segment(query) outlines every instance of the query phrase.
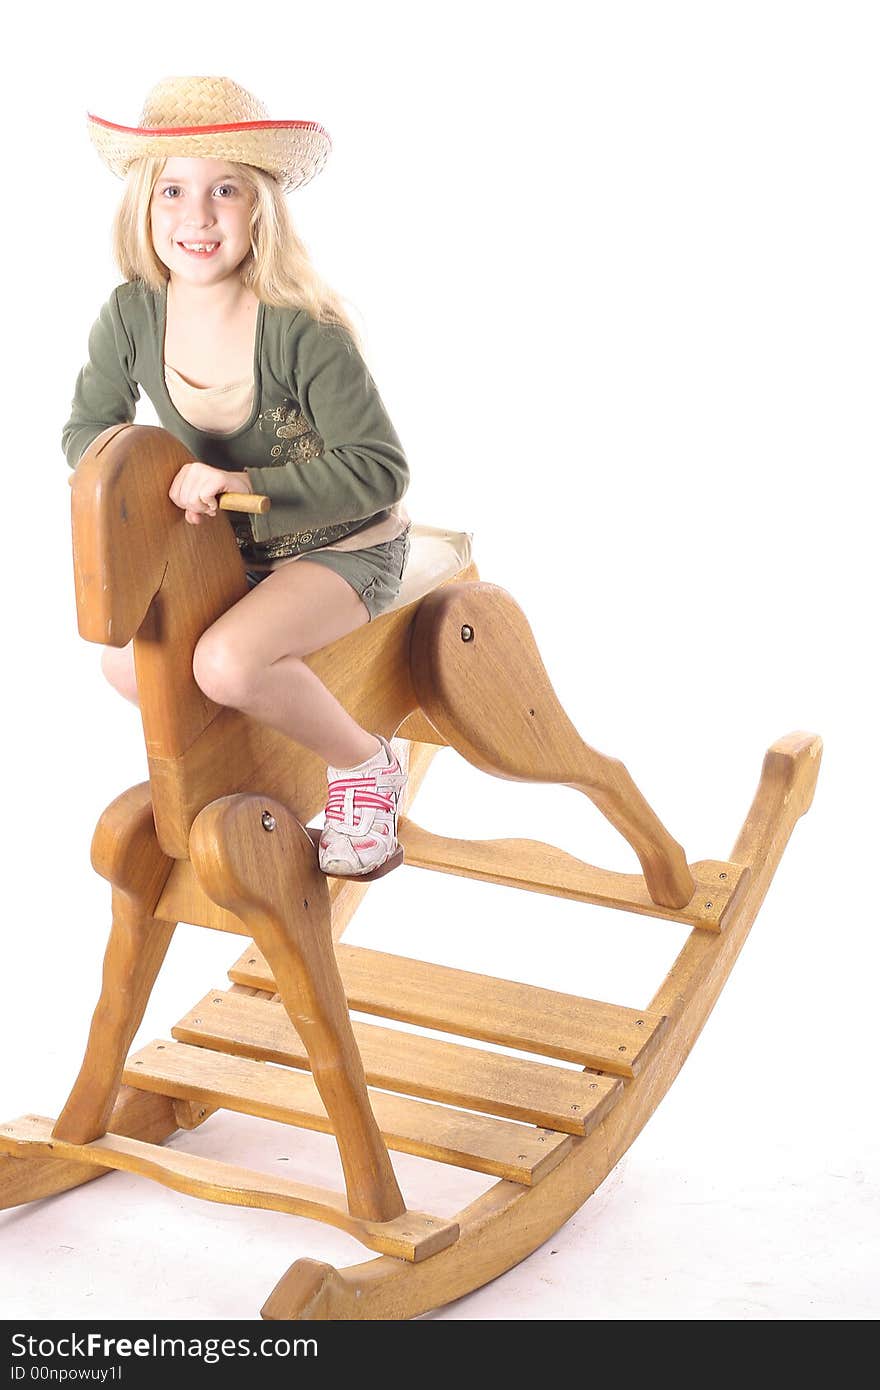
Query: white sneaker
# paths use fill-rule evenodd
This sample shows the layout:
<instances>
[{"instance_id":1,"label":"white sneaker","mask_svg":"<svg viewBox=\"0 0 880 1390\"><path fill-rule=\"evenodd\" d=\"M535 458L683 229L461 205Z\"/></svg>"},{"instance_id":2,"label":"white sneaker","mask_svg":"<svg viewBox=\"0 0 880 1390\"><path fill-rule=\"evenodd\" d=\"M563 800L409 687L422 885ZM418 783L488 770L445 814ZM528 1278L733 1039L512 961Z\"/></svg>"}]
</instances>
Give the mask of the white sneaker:
<instances>
[{"instance_id":1,"label":"white sneaker","mask_svg":"<svg viewBox=\"0 0 880 1390\"><path fill-rule=\"evenodd\" d=\"M408 776L387 739L377 734L383 748L365 762L350 769L327 767L328 797L325 809L325 825L319 841L319 865L322 871L335 875L346 876L368 873L382 865L397 849L398 812Z\"/></svg>"}]
</instances>

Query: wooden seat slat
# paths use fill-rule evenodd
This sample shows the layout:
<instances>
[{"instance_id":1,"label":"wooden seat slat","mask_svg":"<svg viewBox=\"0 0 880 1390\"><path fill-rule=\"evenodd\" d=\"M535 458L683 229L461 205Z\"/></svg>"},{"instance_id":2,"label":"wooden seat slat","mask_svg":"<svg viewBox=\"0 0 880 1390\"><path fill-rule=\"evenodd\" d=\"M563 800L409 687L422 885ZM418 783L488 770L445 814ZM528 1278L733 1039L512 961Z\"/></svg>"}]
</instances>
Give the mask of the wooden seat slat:
<instances>
[{"instance_id":1,"label":"wooden seat slat","mask_svg":"<svg viewBox=\"0 0 880 1390\"><path fill-rule=\"evenodd\" d=\"M571 1134L584 1135L609 1108L622 1084L621 1080L425 1036L411 1032L352 1021L368 1085L520 1121ZM218 989L210 992L171 1031L175 1040L262 1060L308 1069L307 1051L281 1003Z\"/></svg>"},{"instance_id":2,"label":"wooden seat slat","mask_svg":"<svg viewBox=\"0 0 880 1390\"><path fill-rule=\"evenodd\" d=\"M122 1080L133 1087L205 1105L227 1109L331 1134L332 1126L311 1074L183 1043L155 1040L129 1057ZM388 1148L503 1178L528 1186L535 1184L561 1160L572 1141L566 1136L501 1119L371 1089L369 1099Z\"/></svg>"},{"instance_id":3,"label":"wooden seat slat","mask_svg":"<svg viewBox=\"0 0 880 1390\"><path fill-rule=\"evenodd\" d=\"M336 957L350 1009L564 1060L627 1077L636 1075L663 1035L667 1025L663 1016L535 986L341 943L336 945ZM263 990L276 990L272 973L262 953L252 944L228 971L231 981Z\"/></svg>"}]
</instances>

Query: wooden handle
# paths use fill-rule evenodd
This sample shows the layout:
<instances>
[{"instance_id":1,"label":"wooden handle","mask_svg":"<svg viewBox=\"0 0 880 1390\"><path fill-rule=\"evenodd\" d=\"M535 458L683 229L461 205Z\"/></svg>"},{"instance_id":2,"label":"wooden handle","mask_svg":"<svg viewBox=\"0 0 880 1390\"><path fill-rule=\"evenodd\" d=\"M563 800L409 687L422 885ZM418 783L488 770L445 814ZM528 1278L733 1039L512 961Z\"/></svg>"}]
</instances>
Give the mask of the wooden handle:
<instances>
[{"instance_id":1,"label":"wooden handle","mask_svg":"<svg viewBox=\"0 0 880 1390\"><path fill-rule=\"evenodd\" d=\"M219 503L220 509L247 513L264 514L271 509L271 500L267 495L233 492L219 493Z\"/></svg>"},{"instance_id":2,"label":"wooden handle","mask_svg":"<svg viewBox=\"0 0 880 1390\"><path fill-rule=\"evenodd\" d=\"M220 499L219 506L220 510L227 510L264 515L271 509L271 498L265 495L258 494L231 492L219 494ZM72 487L74 481L75 469L69 474L68 481Z\"/></svg>"}]
</instances>

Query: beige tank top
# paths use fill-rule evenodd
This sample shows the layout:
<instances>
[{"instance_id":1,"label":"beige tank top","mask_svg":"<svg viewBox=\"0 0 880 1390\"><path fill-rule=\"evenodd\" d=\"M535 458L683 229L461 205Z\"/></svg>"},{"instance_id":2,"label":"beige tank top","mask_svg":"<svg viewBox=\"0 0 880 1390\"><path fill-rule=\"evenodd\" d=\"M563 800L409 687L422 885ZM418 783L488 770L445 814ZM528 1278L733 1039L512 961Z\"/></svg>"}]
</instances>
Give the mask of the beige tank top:
<instances>
[{"instance_id":1,"label":"beige tank top","mask_svg":"<svg viewBox=\"0 0 880 1390\"><path fill-rule=\"evenodd\" d=\"M228 384L215 387L196 387L166 362L165 379L170 397L181 416L202 432L219 437L233 433L244 425L252 413L254 401L254 382L252 376ZM376 524L333 544L321 546L314 549L348 551L373 546L395 538L403 532L411 520L402 502L398 501L390 508L388 516ZM270 561L248 561L252 568L270 570L306 556L298 555Z\"/></svg>"}]
</instances>

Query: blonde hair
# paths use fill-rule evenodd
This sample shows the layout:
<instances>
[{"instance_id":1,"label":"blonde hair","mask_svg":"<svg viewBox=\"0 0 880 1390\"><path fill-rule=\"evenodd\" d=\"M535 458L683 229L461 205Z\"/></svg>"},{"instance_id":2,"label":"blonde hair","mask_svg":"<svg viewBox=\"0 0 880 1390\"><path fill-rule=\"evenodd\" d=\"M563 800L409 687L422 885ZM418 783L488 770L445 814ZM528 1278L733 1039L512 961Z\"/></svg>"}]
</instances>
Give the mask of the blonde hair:
<instances>
[{"instance_id":1,"label":"blonde hair","mask_svg":"<svg viewBox=\"0 0 880 1390\"><path fill-rule=\"evenodd\" d=\"M242 283L266 304L304 309L317 321L340 325L348 331L358 348L362 347L356 327L344 307L342 298L325 283L313 266L305 246L296 233L282 188L274 177L255 166L230 161L230 165L251 194L250 236L251 248L239 268ZM160 291L169 279L169 272L156 253L152 241L150 207L155 184L166 162L165 156L146 156L133 161L127 173L123 195L112 228L112 251L124 280L140 280L151 289Z\"/></svg>"}]
</instances>

